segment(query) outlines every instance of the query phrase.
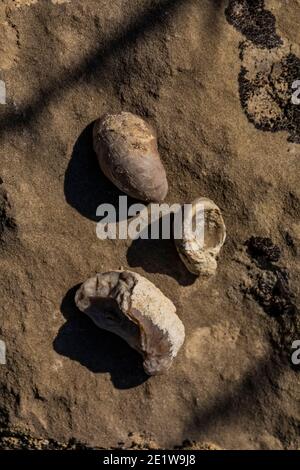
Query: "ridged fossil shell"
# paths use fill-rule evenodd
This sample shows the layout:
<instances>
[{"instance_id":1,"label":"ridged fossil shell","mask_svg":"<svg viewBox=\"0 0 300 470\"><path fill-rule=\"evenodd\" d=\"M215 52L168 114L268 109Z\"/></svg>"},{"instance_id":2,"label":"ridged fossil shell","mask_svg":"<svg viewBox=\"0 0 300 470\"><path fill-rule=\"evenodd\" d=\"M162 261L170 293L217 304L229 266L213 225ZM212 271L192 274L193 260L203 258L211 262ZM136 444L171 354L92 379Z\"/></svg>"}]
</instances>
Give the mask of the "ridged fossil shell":
<instances>
[{"instance_id":1,"label":"ridged fossil shell","mask_svg":"<svg viewBox=\"0 0 300 470\"><path fill-rule=\"evenodd\" d=\"M162 373L168 369L183 343L185 336L185 332L183 324L177 315L175 306L162 292L149 281L140 275L129 271L110 271L105 273L100 273L84 282L77 292L75 298L76 306L91 318L97 326L120 336L133 348L143 355L144 359L143 365L146 373L151 376Z\"/></svg>"},{"instance_id":2,"label":"ridged fossil shell","mask_svg":"<svg viewBox=\"0 0 300 470\"><path fill-rule=\"evenodd\" d=\"M97 155L101 169L106 176L110 180L122 191L134 198L150 202L159 202L165 199L168 189L168 184L165 170L162 163L158 152L157 139L156 133L150 124L146 122L140 117L128 112L122 112L119 114L107 114L95 122L93 135L94 143L94 149Z\"/></svg>"},{"instance_id":3,"label":"ridged fossil shell","mask_svg":"<svg viewBox=\"0 0 300 470\"><path fill-rule=\"evenodd\" d=\"M189 229L183 229L183 235L181 239L174 240L181 259L190 272L198 276L210 276L215 274L217 267L217 258L224 243L226 238L226 227L219 207L211 200L207 198L201 197L192 202L191 208L192 213L185 213L185 216L190 217L194 222L198 208L201 212L203 206L204 212L204 239L197 238Z\"/></svg>"}]
</instances>

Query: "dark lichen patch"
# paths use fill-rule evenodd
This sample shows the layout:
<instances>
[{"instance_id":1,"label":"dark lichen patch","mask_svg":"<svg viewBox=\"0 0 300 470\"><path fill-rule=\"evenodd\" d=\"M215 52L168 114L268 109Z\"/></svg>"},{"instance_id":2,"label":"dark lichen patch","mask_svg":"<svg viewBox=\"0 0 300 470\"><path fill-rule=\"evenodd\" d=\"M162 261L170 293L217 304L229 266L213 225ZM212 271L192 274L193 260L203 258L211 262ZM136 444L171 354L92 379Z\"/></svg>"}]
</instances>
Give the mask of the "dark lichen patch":
<instances>
[{"instance_id":1,"label":"dark lichen patch","mask_svg":"<svg viewBox=\"0 0 300 470\"><path fill-rule=\"evenodd\" d=\"M239 91L241 104L250 122L254 124L257 129L270 132L287 131L289 134L288 141L295 143L300 143L300 106L293 104L292 99L293 90L292 85L300 76L300 59L295 55L290 53L277 61L270 61L269 65L264 72L258 69L255 78L248 79L249 71L243 65L239 75ZM243 51L244 45L240 45Z\"/></svg>"},{"instance_id":2,"label":"dark lichen patch","mask_svg":"<svg viewBox=\"0 0 300 470\"><path fill-rule=\"evenodd\" d=\"M7 192L4 187L1 178L0 181L0 241L7 232L15 232L17 228L12 206Z\"/></svg>"},{"instance_id":3,"label":"dark lichen patch","mask_svg":"<svg viewBox=\"0 0 300 470\"><path fill-rule=\"evenodd\" d=\"M297 306L298 300L297 291L293 291L290 285L290 272L286 267L277 265L282 256L282 251L279 246L274 243L271 238L264 237L253 236L245 242L246 252L252 262L247 266L249 277L247 282L241 285L242 290L247 298L251 298L261 306L264 311L273 321L273 328L270 329L270 339L274 349L280 351L280 355L286 360L286 364L292 366L290 361L291 351L291 343L300 335L300 321L299 310Z\"/></svg>"},{"instance_id":4,"label":"dark lichen patch","mask_svg":"<svg viewBox=\"0 0 300 470\"><path fill-rule=\"evenodd\" d=\"M265 4L264 0L229 0L229 4L225 11L225 15L228 22L232 25L248 39L254 44L260 47L271 49L279 46L283 43L280 37L276 32L276 21L274 15L269 11L265 9Z\"/></svg>"},{"instance_id":5,"label":"dark lichen patch","mask_svg":"<svg viewBox=\"0 0 300 470\"><path fill-rule=\"evenodd\" d=\"M294 303L295 301L294 295L291 293L289 285L289 274L287 269L277 267L272 270L265 270L258 274L253 285L250 290L250 292L263 308L265 312L272 316L277 317L285 314L292 315L296 314L297 309Z\"/></svg>"},{"instance_id":6,"label":"dark lichen patch","mask_svg":"<svg viewBox=\"0 0 300 470\"><path fill-rule=\"evenodd\" d=\"M267 237L256 237L252 236L246 243L247 244L248 252L252 257L256 259L260 259L267 262L278 262L281 255L281 251L279 247L273 243L271 239Z\"/></svg>"},{"instance_id":7,"label":"dark lichen patch","mask_svg":"<svg viewBox=\"0 0 300 470\"><path fill-rule=\"evenodd\" d=\"M294 294L291 292L289 284L289 272L285 267L281 267L274 264L280 260L281 254L281 250L270 238L264 237L256 237L252 236L246 243L248 256L255 262L255 267L252 271L251 276L251 286L246 290L263 308L265 312L272 316L277 317L284 315L293 315L297 313Z\"/></svg>"},{"instance_id":8,"label":"dark lichen patch","mask_svg":"<svg viewBox=\"0 0 300 470\"><path fill-rule=\"evenodd\" d=\"M287 131L289 135L288 142L300 143L300 107L292 102L293 89L291 84L300 78L300 59L294 54L290 52L290 47L286 48L284 54L285 43L276 32L276 21L274 15L266 9L264 0L229 0L229 4L225 11L227 21L231 24L249 40L240 44L240 57L242 65L239 77L239 91L241 104L249 121L254 124L257 129L270 132ZM249 72L249 65L247 61L247 49L250 43L256 50L252 57L257 56L257 62L252 64L252 68ZM269 51L270 57L262 55ZM260 66L264 59L264 67Z\"/></svg>"}]
</instances>

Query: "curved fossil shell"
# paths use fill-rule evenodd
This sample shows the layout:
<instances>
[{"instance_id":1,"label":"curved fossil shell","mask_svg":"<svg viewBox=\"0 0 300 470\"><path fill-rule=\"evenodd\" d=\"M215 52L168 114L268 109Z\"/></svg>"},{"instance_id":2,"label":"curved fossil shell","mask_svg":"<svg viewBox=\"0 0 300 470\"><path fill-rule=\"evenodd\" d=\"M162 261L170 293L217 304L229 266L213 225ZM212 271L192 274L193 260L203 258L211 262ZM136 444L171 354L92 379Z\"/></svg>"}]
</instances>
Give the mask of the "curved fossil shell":
<instances>
[{"instance_id":1,"label":"curved fossil shell","mask_svg":"<svg viewBox=\"0 0 300 470\"><path fill-rule=\"evenodd\" d=\"M97 326L120 336L133 348L143 355L144 359L143 365L147 375L156 375L167 370L184 342L185 332L183 324L177 315L175 306L161 291L145 278L135 273L128 271L110 271L105 273L100 273L86 281L76 293L75 300L77 307L91 318Z\"/></svg>"},{"instance_id":2,"label":"curved fossil shell","mask_svg":"<svg viewBox=\"0 0 300 470\"><path fill-rule=\"evenodd\" d=\"M215 274L217 267L217 258L224 243L226 238L226 227L219 207L211 200L207 198L201 197L192 202L190 211L185 212L185 217L190 218L195 222L196 215L199 210L204 216L204 238L199 238L190 230L184 226L182 238L175 240L176 247L181 259L189 271L195 275L210 276Z\"/></svg>"},{"instance_id":3,"label":"curved fossil shell","mask_svg":"<svg viewBox=\"0 0 300 470\"><path fill-rule=\"evenodd\" d=\"M168 184L165 170L159 156L157 144L157 137L155 132L151 125L146 122L140 117L128 112L122 112L119 114L107 114L95 122L93 134L94 144L94 149L98 157L100 166L104 174L122 191L134 198L150 202L159 202L165 199L168 189Z\"/></svg>"}]
</instances>

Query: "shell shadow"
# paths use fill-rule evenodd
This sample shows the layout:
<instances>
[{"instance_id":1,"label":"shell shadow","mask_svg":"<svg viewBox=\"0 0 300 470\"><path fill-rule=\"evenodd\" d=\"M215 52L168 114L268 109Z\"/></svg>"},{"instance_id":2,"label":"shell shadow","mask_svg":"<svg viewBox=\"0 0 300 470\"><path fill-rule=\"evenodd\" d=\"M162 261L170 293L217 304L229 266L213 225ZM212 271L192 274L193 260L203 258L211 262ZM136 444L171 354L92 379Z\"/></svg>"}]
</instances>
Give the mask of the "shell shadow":
<instances>
[{"instance_id":1,"label":"shell shadow","mask_svg":"<svg viewBox=\"0 0 300 470\"><path fill-rule=\"evenodd\" d=\"M91 320L78 310L74 300L75 294L80 285L76 285L68 291L63 300L61 306L61 311L66 319L66 323L61 327L53 343L54 350L59 354L78 362L89 370L94 373L109 373L114 386L119 389L128 389L139 386L149 379L143 369L141 356L137 352L133 350L119 337L104 330L99 329L93 324Z\"/></svg>"},{"instance_id":2,"label":"shell shadow","mask_svg":"<svg viewBox=\"0 0 300 470\"><path fill-rule=\"evenodd\" d=\"M147 239L139 238L133 241L127 251L127 261L129 266L133 268L142 267L145 272L152 273L158 273L166 275L175 279L180 285L185 286L191 285L196 281L197 277L188 271L182 262L177 251L173 238L167 239L162 239L161 232L160 230L160 238L156 239L149 238ZM151 224L149 224L145 230L146 234L151 234L150 230ZM168 216L164 216L160 218L160 229L163 219Z\"/></svg>"},{"instance_id":3,"label":"shell shadow","mask_svg":"<svg viewBox=\"0 0 300 470\"><path fill-rule=\"evenodd\" d=\"M98 222L101 218L96 215L97 207L102 204L111 204L116 209L117 221L123 220L119 215L119 196L125 195L109 181L101 171L96 155L93 149L93 128L95 120L86 127L78 138L74 146L71 158L65 174L64 187L65 198L68 204L74 208L82 215L90 220ZM128 197L128 205L132 204L136 201Z\"/></svg>"}]
</instances>

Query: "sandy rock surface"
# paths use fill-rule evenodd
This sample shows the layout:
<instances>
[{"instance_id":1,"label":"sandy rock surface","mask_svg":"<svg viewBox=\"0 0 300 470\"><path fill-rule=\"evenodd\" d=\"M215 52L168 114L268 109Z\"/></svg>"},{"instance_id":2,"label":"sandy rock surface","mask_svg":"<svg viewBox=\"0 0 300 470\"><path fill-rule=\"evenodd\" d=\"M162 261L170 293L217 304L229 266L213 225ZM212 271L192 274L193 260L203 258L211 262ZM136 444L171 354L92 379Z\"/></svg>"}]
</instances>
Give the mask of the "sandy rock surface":
<instances>
[{"instance_id":1,"label":"sandy rock surface","mask_svg":"<svg viewBox=\"0 0 300 470\"><path fill-rule=\"evenodd\" d=\"M0 426L7 445L34 442L76 443L99 447L131 446L130 433L145 435L159 447L173 448L184 441L210 443L220 448L265 449L300 448L300 369L291 365L292 342L300 337L299 305L300 171L299 121L300 107L290 106L289 91L293 81L300 78L300 3L296 0L285 2L266 0L254 11L246 0L120 0L21 1L1 0L0 5L0 79L6 83L7 103L0 106L0 218L0 284L1 290L0 337L7 345L7 365L0 365ZM120 193L101 173L93 150L92 133L93 123L101 114L125 110L147 119L158 132L159 151L170 183L166 202L183 203L205 195L221 208L228 233L215 277L204 281L189 274L179 259L172 240L99 240L96 236L96 207L105 202L116 204ZM95 327L74 305L74 296L79 284L92 274L122 267L145 276L173 301L186 330L186 341L168 374L150 378L143 373L141 357L119 338ZM264 254L269 250L257 249L264 242L245 244L252 237L267 237L280 249L281 257L275 262ZM20 438L20 431L33 438Z\"/></svg>"}]
</instances>

